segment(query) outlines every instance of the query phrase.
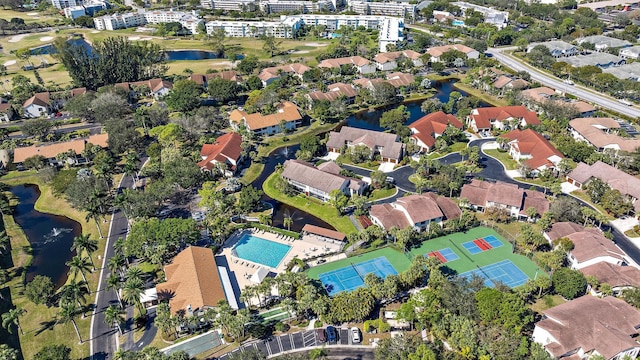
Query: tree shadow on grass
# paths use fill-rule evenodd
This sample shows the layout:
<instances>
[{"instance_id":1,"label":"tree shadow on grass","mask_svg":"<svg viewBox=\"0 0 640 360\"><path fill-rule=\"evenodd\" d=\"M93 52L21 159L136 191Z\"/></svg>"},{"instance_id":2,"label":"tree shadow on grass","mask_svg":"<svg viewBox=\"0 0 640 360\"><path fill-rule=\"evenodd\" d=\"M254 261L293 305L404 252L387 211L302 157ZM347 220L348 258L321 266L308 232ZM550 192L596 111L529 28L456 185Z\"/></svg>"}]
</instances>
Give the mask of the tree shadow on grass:
<instances>
[{"instance_id":1,"label":"tree shadow on grass","mask_svg":"<svg viewBox=\"0 0 640 360\"><path fill-rule=\"evenodd\" d=\"M53 330L54 327L57 323L56 319L51 319L53 320L45 321L40 323L41 327L35 331L34 336L34 337L37 336L43 332L47 330Z\"/></svg>"},{"instance_id":2,"label":"tree shadow on grass","mask_svg":"<svg viewBox=\"0 0 640 360\"><path fill-rule=\"evenodd\" d=\"M23 360L23 358L17 329L14 328L12 331L14 333L9 333L4 327L0 327L0 343L3 343L19 351L18 359ZM0 313L4 313L13 308L11 293L9 287L0 288Z\"/></svg>"}]
</instances>

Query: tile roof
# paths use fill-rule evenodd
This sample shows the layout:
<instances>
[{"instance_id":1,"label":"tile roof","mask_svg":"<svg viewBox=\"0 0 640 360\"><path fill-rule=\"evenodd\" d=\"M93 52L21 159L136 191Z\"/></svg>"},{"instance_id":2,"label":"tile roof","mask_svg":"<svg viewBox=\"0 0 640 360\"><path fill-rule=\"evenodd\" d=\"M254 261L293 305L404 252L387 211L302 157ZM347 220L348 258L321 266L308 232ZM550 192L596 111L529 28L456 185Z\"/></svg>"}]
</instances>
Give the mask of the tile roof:
<instances>
[{"instance_id":1,"label":"tile roof","mask_svg":"<svg viewBox=\"0 0 640 360\"><path fill-rule=\"evenodd\" d=\"M435 134L442 135L447 125L451 125L459 129L463 129L463 124L453 115L440 111L423 116L408 126L411 130L413 134L411 136L419 140L426 145L430 147L435 145Z\"/></svg>"},{"instance_id":2,"label":"tile roof","mask_svg":"<svg viewBox=\"0 0 640 360\"><path fill-rule=\"evenodd\" d=\"M24 102L23 107L24 108L25 108L31 105L36 105L44 107L48 107L50 104L50 93L48 92L40 92L42 93L37 93L35 94Z\"/></svg>"},{"instance_id":3,"label":"tile roof","mask_svg":"<svg viewBox=\"0 0 640 360\"><path fill-rule=\"evenodd\" d=\"M555 358L581 348L584 353L596 351L607 359L610 359L621 352L640 345L631 338L637 335L637 329L640 325L640 312L624 301L611 296L601 298L590 296L584 296L546 310L542 313L547 317L535 325L547 331L558 341L545 346Z\"/></svg>"},{"instance_id":4,"label":"tile roof","mask_svg":"<svg viewBox=\"0 0 640 360\"><path fill-rule=\"evenodd\" d=\"M34 145L26 147L18 147L14 149L14 163L22 163L24 160L33 156L40 155L48 159L55 158L58 154L72 150L78 155L83 152L87 143L91 143L103 147L107 147L108 134L93 135L86 139L75 139L68 141L41 145L39 146Z\"/></svg>"},{"instance_id":5,"label":"tile roof","mask_svg":"<svg viewBox=\"0 0 640 360\"><path fill-rule=\"evenodd\" d=\"M267 80L280 77L280 73L293 73L298 75L302 75L311 68L303 64L299 63L294 63L292 64L287 64L271 67L266 68L262 70L258 76L262 81L267 81Z\"/></svg>"},{"instance_id":6,"label":"tile roof","mask_svg":"<svg viewBox=\"0 0 640 360\"><path fill-rule=\"evenodd\" d=\"M309 224L305 224L303 228L302 227L302 232L306 232L341 241L344 241L346 237L344 233Z\"/></svg>"},{"instance_id":7,"label":"tile roof","mask_svg":"<svg viewBox=\"0 0 640 360\"><path fill-rule=\"evenodd\" d=\"M294 104L288 101L283 101L279 106L276 113L267 115L263 115L259 113L247 114L246 112L236 109L232 111L229 115L230 120L240 124L244 120L249 129L253 131L272 126L275 126L279 124L281 120L285 120L287 122L298 121L302 120L302 116L299 111L298 107Z\"/></svg>"},{"instance_id":8,"label":"tile roof","mask_svg":"<svg viewBox=\"0 0 640 360\"><path fill-rule=\"evenodd\" d=\"M173 89L173 83L169 81L158 78L151 79L142 81L132 82L127 83L127 82L115 84L115 86L123 89L126 91L131 91L133 86L147 86L152 93L155 93L159 91L164 88Z\"/></svg>"},{"instance_id":9,"label":"tile roof","mask_svg":"<svg viewBox=\"0 0 640 360\"><path fill-rule=\"evenodd\" d=\"M510 77L503 75L501 75L494 81L492 85L496 88L499 89L503 88L505 86L513 81Z\"/></svg>"},{"instance_id":10,"label":"tile roof","mask_svg":"<svg viewBox=\"0 0 640 360\"><path fill-rule=\"evenodd\" d=\"M200 155L204 159L198 163L198 166L207 168L209 170L214 168L216 162L221 163L225 163L228 159L237 162L241 155L242 151L242 136L234 132L230 132L218 137L213 144L203 144Z\"/></svg>"},{"instance_id":11,"label":"tile roof","mask_svg":"<svg viewBox=\"0 0 640 360\"><path fill-rule=\"evenodd\" d=\"M449 199L434 193L427 193L423 194L416 194L399 198L394 203L377 204L373 205L370 210L370 215L378 220L387 231L393 227L401 229L429 220L446 217L448 219L452 219L457 218L461 215L461 211L455 203Z\"/></svg>"},{"instance_id":12,"label":"tile roof","mask_svg":"<svg viewBox=\"0 0 640 360\"><path fill-rule=\"evenodd\" d=\"M532 169L537 169L543 166L552 167L556 165L564 156L545 138L542 135L531 129L522 130L516 129L500 136L510 140L509 144L517 150L522 155L528 155L532 157L523 161Z\"/></svg>"},{"instance_id":13,"label":"tile roof","mask_svg":"<svg viewBox=\"0 0 640 360\"><path fill-rule=\"evenodd\" d=\"M579 270L586 276L595 276L600 284L608 284L615 288L616 287L631 287L640 288L640 270L632 266L623 266L612 264L608 262L601 262L585 267Z\"/></svg>"},{"instance_id":14,"label":"tile roof","mask_svg":"<svg viewBox=\"0 0 640 360\"><path fill-rule=\"evenodd\" d=\"M336 83L328 86L328 91L326 92L315 91L308 94L310 98L314 101L326 100L331 101L335 100L341 96L345 96L347 98L355 98L358 92L350 85L343 83Z\"/></svg>"},{"instance_id":15,"label":"tile roof","mask_svg":"<svg viewBox=\"0 0 640 360\"><path fill-rule=\"evenodd\" d=\"M558 95L554 90L548 87L538 87L535 88L524 90L521 93L524 97L537 102L542 102L547 99L554 96Z\"/></svg>"},{"instance_id":16,"label":"tile roof","mask_svg":"<svg viewBox=\"0 0 640 360\"><path fill-rule=\"evenodd\" d=\"M523 106L504 106L502 107L486 107L473 109L470 116L475 122L477 128L482 129L491 128L491 121L496 121L500 122L511 119L523 119L527 125L539 125L540 121L535 112L529 110Z\"/></svg>"},{"instance_id":17,"label":"tile roof","mask_svg":"<svg viewBox=\"0 0 640 360\"><path fill-rule=\"evenodd\" d=\"M611 118L578 118L570 121L569 123L570 127L578 133L594 146L600 149L608 146L617 145L621 151L634 152L640 145L640 139L632 138L624 138L619 135L607 132L611 129L619 129L621 126L617 121Z\"/></svg>"},{"instance_id":18,"label":"tile roof","mask_svg":"<svg viewBox=\"0 0 640 360\"><path fill-rule=\"evenodd\" d=\"M341 66L341 65L345 65L349 64L357 66L362 66L370 64L370 61L362 57L358 56L353 56L349 57L337 58L326 59L321 61L318 65L318 67L323 68L337 68Z\"/></svg>"},{"instance_id":19,"label":"tile roof","mask_svg":"<svg viewBox=\"0 0 640 360\"><path fill-rule=\"evenodd\" d=\"M383 53L379 53L373 58L375 62L383 64L392 61L396 60L401 57L404 57L413 60L419 59L422 54L412 50L403 50L405 51L387 52Z\"/></svg>"},{"instance_id":20,"label":"tile roof","mask_svg":"<svg viewBox=\"0 0 640 360\"><path fill-rule=\"evenodd\" d=\"M625 253L621 250L610 240L605 237L596 230L586 230L573 233L565 236L573 242L574 247L570 252L576 260L580 263L600 257L604 257L609 256L617 259L621 261L625 261Z\"/></svg>"},{"instance_id":21,"label":"tile roof","mask_svg":"<svg viewBox=\"0 0 640 360\"><path fill-rule=\"evenodd\" d=\"M446 52L453 50L455 50L459 51L468 55L471 52L476 51L476 50L467 46L460 44L456 44L452 45L446 45L435 47L430 48L426 51L432 56L435 57L439 57Z\"/></svg>"},{"instance_id":22,"label":"tile roof","mask_svg":"<svg viewBox=\"0 0 640 360\"><path fill-rule=\"evenodd\" d=\"M324 171L307 162L296 160L287 160L284 164L284 168L281 174L283 178L303 184L315 189L321 190L327 194L334 190L338 190L344 187L345 185L350 186L352 182L356 187L361 187L365 186L364 182L360 180L339 175ZM326 169L326 165L322 168Z\"/></svg>"},{"instance_id":23,"label":"tile roof","mask_svg":"<svg viewBox=\"0 0 640 360\"><path fill-rule=\"evenodd\" d=\"M5 112L11 108L11 104L9 103L0 103L0 112Z\"/></svg>"},{"instance_id":24,"label":"tile roof","mask_svg":"<svg viewBox=\"0 0 640 360\"><path fill-rule=\"evenodd\" d=\"M167 281L156 285L159 299L168 298L172 314L176 314L190 306L193 311L207 307L216 307L219 301L226 299L212 250L208 248L190 246L181 252L175 257L170 265L164 267Z\"/></svg>"},{"instance_id":25,"label":"tile roof","mask_svg":"<svg viewBox=\"0 0 640 360\"><path fill-rule=\"evenodd\" d=\"M387 82L396 88L412 85L415 80L412 74L399 72L394 72L386 76Z\"/></svg>"},{"instance_id":26,"label":"tile roof","mask_svg":"<svg viewBox=\"0 0 640 360\"><path fill-rule=\"evenodd\" d=\"M565 237L573 233L582 231L585 229L584 226L571 222L559 222L552 225L550 229L546 231L546 234L552 242L553 241Z\"/></svg>"},{"instance_id":27,"label":"tile roof","mask_svg":"<svg viewBox=\"0 0 640 360\"><path fill-rule=\"evenodd\" d=\"M382 157L394 159L401 159L403 150L403 144L399 141L398 136L394 134L343 126L339 132L331 131L326 146L330 148L339 149L351 142L353 145L364 144L369 147L372 151L381 148L380 153Z\"/></svg>"},{"instance_id":28,"label":"tile roof","mask_svg":"<svg viewBox=\"0 0 640 360\"><path fill-rule=\"evenodd\" d=\"M544 194L538 191L532 190L524 190L524 199L522 207L520 213L522 215L527 215L526 210L530 208L535 208L538 216L540 216L549 211L550 206L549 202Z\"/></svg>"},{"instance_id":29,"label":"tile roof","mask_svg":"<svg viewBox=\"0 0 640 360\"><path fill-rule=\"evenodd\" d=\"M586 102L582 101L576 101L569 103L569 104L575 107L581 114L595 111L596 109L594 106Z\"/></svg>"},{"instance_id":30,"label":"tile roof","mask_svg":"<svg viewBox=\"0 0 640 360\"><path fill-rule=\"evenodd\" d=\"M534 206L540 215L548 211L549 203L545 196L541 192L520 189L517 185L501 182L494 183L473 179L471 183L463 185L460 197L468 200L471 205L485 207L490 202L519 208L522 215L526 215L526 209Z\"/></svg>"},{"instance_id":31,"label":"tile roof","mask_svg":"<svg viewBox=\"0 0 640 360\"><path fill-rule=\"evenodd\" d=\"M567 175L567 178L573 179L582 184L586 184L591 178L597 178L605 182L612 188L618 190L625 195L629 195L637 199L640 199L640 179L600 161L598 161L592 165L588 165L584 163L579 163L575 169ZM636 211L640 211L640 201L634 202L634 207Z\"/></svg>"}]
</instances>

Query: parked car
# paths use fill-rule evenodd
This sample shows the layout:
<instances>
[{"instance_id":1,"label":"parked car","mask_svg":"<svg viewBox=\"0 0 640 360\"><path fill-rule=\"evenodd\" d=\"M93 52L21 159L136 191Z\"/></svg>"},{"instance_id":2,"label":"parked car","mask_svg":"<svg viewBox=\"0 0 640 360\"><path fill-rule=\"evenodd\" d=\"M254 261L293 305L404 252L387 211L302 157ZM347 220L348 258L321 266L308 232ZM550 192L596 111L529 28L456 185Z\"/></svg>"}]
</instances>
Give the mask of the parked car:
<instances>
[{"instance_id":1,"label":"parked car","mask_svg":"<svg viewBox=\"0 0 640 360\"><path fill-rule=\"evenodd\" d=\"M317 341L321 343L325 343L327 340L325 329L321 328L317 329L316 328L316 333Z\"/></svg>"},{"instance_id":2,"label":"parked car","mask_svg":"<svg viewBox=\"0 0 640 360\"><path fill-rule=\"evenodd\" d=\"M329 343L336 343L337 341L337 333L335 327L331 326L328 326L326 329L327 339Z\"/></svg>"},{"instance_id":3,"label":"parked car","mask_svg":"<svg viewBox=\"0 0 640 360\"><path fill-rule=\"evenodd\" d=\"M351 330L352 338L352 342L355 343L360 343L361 341L360 332L358 328L359 327L352 327Z\"/></svg>"}]
</instances>

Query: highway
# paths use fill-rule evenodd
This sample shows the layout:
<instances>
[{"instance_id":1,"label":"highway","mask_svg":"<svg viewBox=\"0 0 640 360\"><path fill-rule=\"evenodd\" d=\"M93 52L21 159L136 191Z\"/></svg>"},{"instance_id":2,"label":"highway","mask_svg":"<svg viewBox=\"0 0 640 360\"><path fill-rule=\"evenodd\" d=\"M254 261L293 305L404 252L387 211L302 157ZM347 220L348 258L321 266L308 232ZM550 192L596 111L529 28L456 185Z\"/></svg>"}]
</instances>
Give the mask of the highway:
<instances>
[{"instance_id":1,"label":"highway","mask_svg":"<svg viewBox=\"0 0 640 360\"><path fill-rule=\"evenodd\" d=\"M620 114L635 118L640 117L640 109L636 106L629 106L619 102L618 100L610 96L595 91L579 85L571 85L564 83L561 79L537 69L519 59L505 53L502 51L512 49L510 48L490 48L485 52L492 55L493 57L504 65L516 71L524 71L529 73L532 79L544 85L577 97L597 105L602 108L611 110Z\"/></svg>"}]
</instances>

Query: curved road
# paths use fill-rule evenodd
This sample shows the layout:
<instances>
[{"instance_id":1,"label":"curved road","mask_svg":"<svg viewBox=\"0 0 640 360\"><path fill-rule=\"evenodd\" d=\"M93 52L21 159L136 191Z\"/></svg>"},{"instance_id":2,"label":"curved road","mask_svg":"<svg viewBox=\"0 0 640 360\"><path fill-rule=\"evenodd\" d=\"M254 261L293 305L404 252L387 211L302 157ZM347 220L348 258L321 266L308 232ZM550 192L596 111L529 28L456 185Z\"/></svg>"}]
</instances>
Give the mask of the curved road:
<instances>
[{"instance_id":1,"label":"curved road","mask_svg":"<svg viewBox=\"0 0 640 360\"><path fill-rule=\"evenodd\" d=\"M502 51L513 48L490 48L485 52L490 54L498 61L515 71L524 71L529 73L532 79L544 85L567 93L595 104L603 108L612 110L618 113L634 118L640 117L640 109L636 106L629 106L621 103L615 98L585 87L578 85L568 85L558 78L542 71L528 64L517 58L502 52Z\"/></svg>"}]
</instances>

